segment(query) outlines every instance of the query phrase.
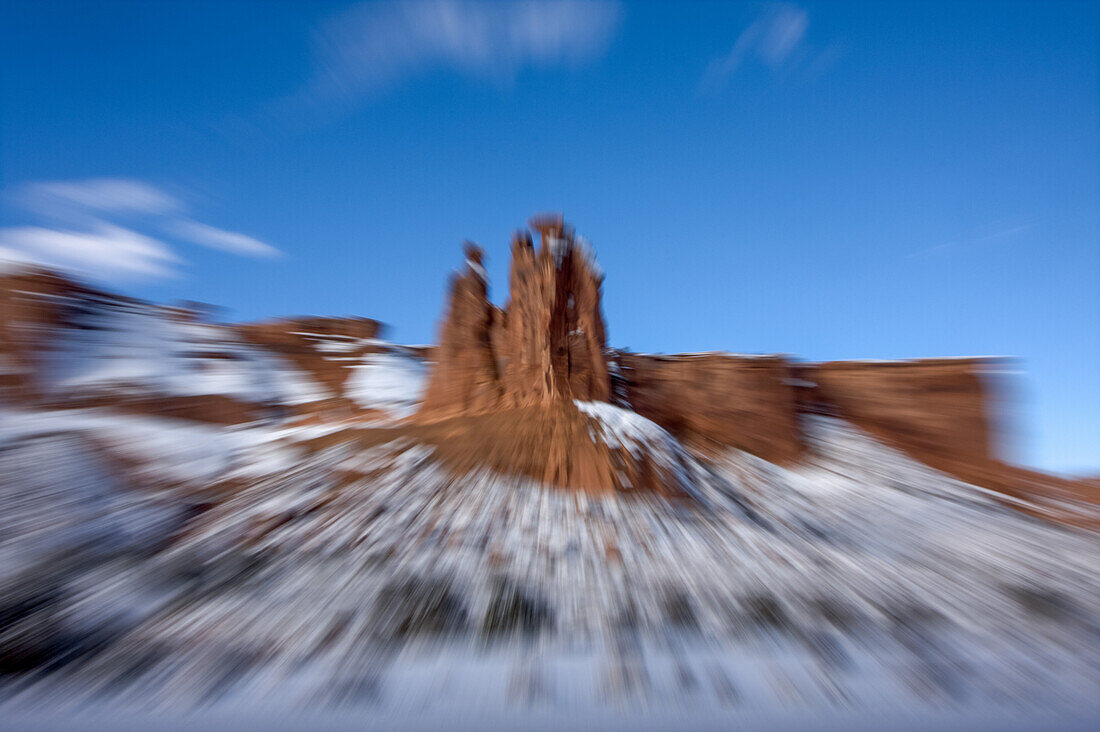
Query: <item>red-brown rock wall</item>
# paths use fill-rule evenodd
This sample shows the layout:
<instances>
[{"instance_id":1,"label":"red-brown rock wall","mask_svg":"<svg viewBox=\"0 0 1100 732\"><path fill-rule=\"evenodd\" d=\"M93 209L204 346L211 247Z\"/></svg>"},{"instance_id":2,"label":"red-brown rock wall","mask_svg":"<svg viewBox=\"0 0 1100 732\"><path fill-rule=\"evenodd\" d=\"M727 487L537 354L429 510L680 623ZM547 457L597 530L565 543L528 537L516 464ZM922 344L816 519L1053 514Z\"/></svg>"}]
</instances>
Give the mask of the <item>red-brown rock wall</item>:
<instances>
[{"instance_id":1,"label":"red-brown rock wall","mask_svg":"<svg viewBox=\"0 0 1100 732\"><path fill-rule=\"evenodd\" d=\"M512 237L509 300L503 310L489 303L481 250L471 245L467 247L467 268L452 279L447 309L441 324L439 345L433 355L435 363L426 399L419 413L422 418L478 413L500 408L542 406L573 401L607 401L611 394L605 350L606 333L601 312L601 276L586 249L576 243L571 229L558 218L541 218L531 221L542 233L542 245L536 251L529 233L522 232Z\"/></svg>"},{"instance_id":2,"label":"red-brown rock wall","mask_svg":"<svg viewBox=\"0 0 1100 732\"><path fill-rule=\"evenodd\" d=\"M994 365L986 359L930 359L924 360L882 362L844 361L805 365L801 370L805 380L814 383L813 398L817 403L829 406L838 415L876 436L903 449L922 460L987 461L995 457L995 426L992 419L995 405L984 374Z\"/></svg>"},{"instance_id":3,"label":"red-brown rock wall","mask_svg":"<svg viewBox=\"0 0 1100 732\"><path fill-rule=\"evenodd\" d=\"M28 268L13 271L0 276L0 361L0 398L10 403L20 403L34 400L44 395L44 385L39 382L44 357L59 329L65 326L68 302L76 298L92 294L106 297L59 274L48 270Z\"/></svg>"},{"instance_id":4,"label":"red-brown rock wall","mask_svg":"<svg viewBox=\"0 0 1100 732\"><path fill-rule=\"evenodd\" d=\"M663 356L621 353L617 360L623 379L623 393L631 409L660 425L686 443L705 450L733 447L778 463L788 463L797 459L802 451L795 390L791 383L791 364L781 356L739 356L718 353L693 355Z\"/></svg>"}]
</instances>

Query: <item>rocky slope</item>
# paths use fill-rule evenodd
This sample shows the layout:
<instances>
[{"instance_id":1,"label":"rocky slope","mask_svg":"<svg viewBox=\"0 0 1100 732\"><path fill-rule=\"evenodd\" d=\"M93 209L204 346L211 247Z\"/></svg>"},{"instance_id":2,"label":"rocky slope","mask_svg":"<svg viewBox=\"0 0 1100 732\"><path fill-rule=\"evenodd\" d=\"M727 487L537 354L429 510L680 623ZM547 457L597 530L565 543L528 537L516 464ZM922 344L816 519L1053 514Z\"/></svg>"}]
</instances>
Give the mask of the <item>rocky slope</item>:
<instances>
[{"instance_id":1,"label":"rocky slope","mask_svg":"<svg viewBox=\"0 0 1100 732\"><path fill-rule=\"evenodd\" d=\"M739 451L708 463L680 455L694 491L689 498L618 492L581 494L475 467L458 478L435 455L435 446L403 434L388 442L349 431L255 426L240 430L114 415L39 412L4 421L0 466L4 627L0 634L0 704L9 709L76 709L95 703L141 709L370 707L378 711L461 710L534 705L583 709L690 702L696 710L867 707L995 709L1009 700L1023 709L1089 707L1100 684L1098 550L1095 534L1029 518L982 491L917 463L835 418L814 417L806 425L807 450L798 466L781 468ZM123 481L110 453L123 450L132 466Z\"/></svg>"}]
</instances>

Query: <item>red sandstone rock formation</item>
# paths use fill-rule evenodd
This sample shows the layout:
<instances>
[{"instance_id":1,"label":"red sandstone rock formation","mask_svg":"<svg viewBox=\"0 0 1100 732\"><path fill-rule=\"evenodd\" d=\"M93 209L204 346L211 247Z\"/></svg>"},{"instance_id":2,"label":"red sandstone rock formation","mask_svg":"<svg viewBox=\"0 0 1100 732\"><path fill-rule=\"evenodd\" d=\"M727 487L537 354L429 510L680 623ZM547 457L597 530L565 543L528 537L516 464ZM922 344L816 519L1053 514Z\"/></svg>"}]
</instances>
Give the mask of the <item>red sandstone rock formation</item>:
<instances>
[{"instance_id":1,"label":"red sandstone rock formation","mask_svg":"<svg viewBox=\"0 0 1100 732\"><path fill-rule=\"evenodd\" d=\"M357 317L292 317L232 326L244 341L285 358L327 390L331 397L291 406L289 410L296 415L340 417L363 414L372 411L363 409L345 395L345 386L359 357L386 350L387 346L371 343L381 334L382 324L372 319ZM336 357L324 350L325 344L339 344L341 348Z\"/></svg>"},{"instance_id":2,"label":"red sandstone rock formation","mask_svg":"<svg viewBox=\"0 0 1100 732\"><path fill-rule=\"evenodd\" d=\"M803 452L790 362L781 356L739 356L717 353L665 356L619 353L616 361L622 373L622 396L632 410L662 426L688 445L710 452L733 447L781 464L795 462Z\"/></svg>"},{"instance_id":3,"label":"red sandstone rock formation","mask_svg":"<svg viewBox=\"0 0 1100 732\"><path fill-rule=\"evenodd\" d=\"M837 415L929 466L965 481L1006 495L1036 502L1043 517L1096 527L1095 514L1077 512L1076 505L1094 506L1100 503L1100 491L1095 483L1082 479L1066 479L1010 465L1001 460L997 450L999 409L1003 408L991 376L998 362L994 359L973 358L875 362L861 361L820 363L800 367L801 378L813 387L803 388L802 409Z\"/></svg>"},{"instance_id":4,"label":"red sandstone rock formation","mask_svg":"<svg viewBox=\"0 0 1100 732\"><path fill-rule=\"evenodd\" d=\"M682 491L672 471L644 454L610 446L592 436L591 419L577 410L572 401L609 401L611 390L605 347L606 335L600 305L602 277L588 248L558 216L540 216L529 222L541 235L541 246L536 250L527 231L513 236L509 303L502 309L489 304L480 249L467 247L467 268L453 279L427 396L412 429L418 439L435 445L436 453L459 471L485 467L504 473L525 475L563 487L591 490L638 490L678 494Z\"/></svg>"},{"instance_id":5,"label":"red sandstone rock formation","mask_svg":"<svg viewBox=\"0 0 1100 732\"><path fill-rule=\"evenodd\" d=\"M342 397L342 386L350 372L346 358L377 350L370 342L379 332L378 322L362 318L300 318L237 326L205 325L226 333L228 344L242 340L285 357L330 390L332 398L281 407L263 400L253 404L222 394L168 394L151 391L144 393L132 383L122 389L105 386L58 388L47 383L45 376L51 371L50 363L61 357L55 352L60 341L84 330L88 313L140 313L152 328L177 322L200 322L210 306L157 306L89 287L51 270L23 267L0 275L0 402L47 408L106 408L120 412L165 416L221 424L235 424L278 415L329 413L362 413L355 403ZM333 360L315 346L317 340L366 343L341 353L343 360ZM202 361L233 357L222 350L207 351L199 344L191 354L194 368L203 369Z\"/></svg>"},{"instance_id":6,"label":"red sandstone rock formation","mask_svg":"<svg viewBox=\"0 0 1100 732\"><path fill-rule=\"evenodd\" d=\"M621 353L617 359L623 375L622 396L633 410L659 424L690 445L705 449L733 447L781 464L798 459L804 449L798 419L800 413L824 413L841 417L926 463L959 475L960 466L986 464L995 459L995 411L998 407L997 394L991 394L984 372L993 365L984 359L950 359L886 362L840 362L796 365L781 357L745 356L718 353L662 356Z\"/></svg>"},{"instance_id":7,"label":"red sandstone rock formation","mask_svg":"<svg viewBox=\"0 0 1100 732\"><path fill-rule=\"evenodd\" d=\"M530 237L524 232L513 237L509 303L505 307L504 323L495 346L500 360L506 403L515 406L550 403L563 400L606 401L610 399L610 382L605 354L606 334L601 311L602 273L598 270L586 244L576 239L572 229L558 216L534 217L530 223L541 235L541 246L537 251L533 248Z\"/></svg>"},{"instance_id":8,"label":"red sandstone rock formation","mask_svg":"<svg viewBox=\"0 0 1100 732\"><path fill-rule=\"evenodd\" d=\"M481 413L499 408L501 404L502 390L490 337L494 310L488 299L487 280L483 264L483 251L474 244L468 242L465 246L466 265L462 272L452 276L447 311L441 325L439 343L435 351L435 364L425 399L419 414L423 419Z\"/></svg>"},{"instance_id":9,"label":"red sandstone rock formation","mask_svg":"<svg viewBox=\"0 0 1100 732\"><path fill-rule=\"evenodd\" d=\"M502 310L489 303L481 251L469 244L466 268L453 278L428 393L417 419L420 423L478 415L523 414L528 439L525 446L502 440L492 420L476 420L459 431L482 434L480 460L499 469L540 476L560 484L590 483L593 489L616 483L616 470L574 438L573 419L562 416L574 401L610 401L611 383L605 352L605 330L600 307L602 277L587 248L559 216L539 216L529 222L542 238L537 250L526 231L513 236L509 301ZM795 462L804 451L799 414L825 406L920 459L949 468L957 462L992 461L984 386L969 362L955 361L879 369L865 365L826 364L796 368L784 358L713 354L653 356L620 353L622 399L634 411L662 426L689 445L710 453L733 447L781 464ZM522 457L530 450L544 458ZM647 474L644 465L633 473Z\"/></svg>"},{"instance_id":10,"label":"red sandstone rock formation","mask_svg":"<svg viewBox=\"0 0 1100 732\"><path fill-rule=\"evenodd\" d=\"M468 244L466 270L452 278L448 308L441 326L439 346L435 353L435 366L424 405L419 414L422 419L481 413L505 407L545 406L575 400L606 401L610 398L610 382L605 354L606 335L600 308L601 276L584 241L579 241L560 217L543 216L530 221L543 237L539 250L534 249L527 231L513 236L509 302L502 310L489 303L481 250Z\"/></svg>"},{"instance_id":11,"label":"red sandstone rock formation","mask_svg":"<svg viewBox=\"0 0 1100 732\"><path fill-rule=\"evenodd\" d=\"M800 414L821 413L839 416L926 463L957 474L958 465L986 464L995 459L994 411L998 403L983 374L992 364L984 359L950 359L885 362L839 362L795 365L784 358L713 353L662 356L619 353L618 362L622 375L622 397L633 410L659 424L687 443L703 450L733 446L779 464L796 460L804 450L798 419Z\"/></svg>"},{"instance_id":12,"label":"red sandstone rock formation","mask_svg":"<svg viewBox=\"0 0 1100 732\"><path fill-rule=\"evenodd\" d=\"M874 435L900 447L922 460L933 456L966 462L987 461L994 457L996 395L990 393L987 374L996 364L989 359L928 359L916 361L875 362L871 361L830 362L800 367L802 381L813 383L812 400Z\"/></svg>"},{"instance_id":13,"label":"red sandstone rock formation","mask_svg":"<svg viewBox=\"0 0 1100 732\"><path fill-rule=\"evenodd\" d=\"M636 412L656 422L697 450L712 452L731 446L781 464L797 460L805 451L800 423L801 415L822 414L840 417L923 463L967 482L1035 503L1044 518L1092 526L1097 522L1074 507L1100 504L1100 493L1095 482L1060 478L1006 464L997 455L997 429L1000 400L990 373L997 363L989 359L937 359L875 362L865 361L793 364L782 358L720 354L700 354L661 356L619 353L616 360L621 372L619 396Z\"/></svg>"},{"instance_id":14,"label":"red sandstone rock formation","mask_svg":"<svg viewBox=\"0 0 1100 732\"><path fill-rule=\"evenodd\" d=\"M402 437L433 447L432 455L458 476L481 470L490 470L500 475L523 476L557 487L594 493L633 492L681 498L689 493L669 459L655 461L645 449L630 449L592 437L592 421L569 403L560 403L500 410L433 420L419 420L390 427L357 429L352 432L364 450ZM312 447L322 447L347 438L337 433L314 441Z\"/></svg>"},{"instance_id":15,"label":"red sandstone rock formation","mask_svg":"<svg viewBox=\"0 0 1100 732\"><path fill-rule=\"evenodd\" d=\"M537 251L526 231L513 239L509 304L503 309L489 303L480 249L467 247L467 268L453 279L439 345L426 351L437 364L418 421L398 428L435 447L438 455L459 472L484 467L582 490L640 490L679 493L668 472L645 457L592 439L590 419L572 407L572 400L607 401L612 398L600 304L602 277L585 245L557 215L531 219L542 240ZM1007 495L1046 502L1043 516L1079 522L1072 506L1100 504L1096 482L1067 480L1007 465L996 457L995 410L1000 406L985 373L993 366L988 359L948 359L893 362L842 362L795 365L782 358L707 354L660 356L619 353L618 400L704 454L735 447L780 464L797 460L804 450L799 422L804 414L823 413L839 416L927 465ZM0 276L0 394L4 402L51 408L93 407L230 424L287 413L268 404L248 404L217 394L185 396L97 391L52 393L40 381L56 336L78 324L80 314L88 307L157 308L90 288L51 271L22 269ZM324 418L363 411L342 395L350 370L346 358L375 352L379 323L362 318L301 318L222 327L250 343L286 357L335 396L292 407L291 412ZM167 318L193 320L192 308L160 308ZM392 439L392 431L379 430L378 439ZM328 352L341 343L338 359Z\"/></svg>"}]
</instances>

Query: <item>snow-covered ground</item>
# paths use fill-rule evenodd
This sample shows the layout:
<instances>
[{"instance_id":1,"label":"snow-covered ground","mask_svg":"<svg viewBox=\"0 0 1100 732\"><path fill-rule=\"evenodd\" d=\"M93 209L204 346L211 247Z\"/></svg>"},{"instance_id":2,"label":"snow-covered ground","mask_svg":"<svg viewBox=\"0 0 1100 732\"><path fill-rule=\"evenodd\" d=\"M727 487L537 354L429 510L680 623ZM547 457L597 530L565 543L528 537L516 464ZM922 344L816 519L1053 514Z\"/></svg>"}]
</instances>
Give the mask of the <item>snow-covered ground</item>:
<instances>
[{"instance_id":1,"label":"snow-covered ground","mask_svg":"<svg viewBox=\"0 0 1100 732\"><path fill-rule=\"evenodd\" d=\"M672 449L695 486L695 500L670 502L658 496L577 494L483 471L456 479L433 460L431 449L402 439L365 450L350 440L310 452L307 442L333 426L258 425L230 429L98 412L0 413L0 557L3 561L1 655L20 651L31 671L0 674L0 711L72 711L92 703L133 710L370 708L379 716L553 710L592 715L619 709L713 719L731 713L765 715L792 709L1022 710L1094 709L1100 690L1100 546L1094 533L1041 521L887 448L843 422L819 417L808 423L812 456L797 469L783 469L739 452L704 466L659 428L619 408L580 404L599 424L593 438ZM131 465L120 473L111 457L121 448Z\"/></svg>"}]
</instances>

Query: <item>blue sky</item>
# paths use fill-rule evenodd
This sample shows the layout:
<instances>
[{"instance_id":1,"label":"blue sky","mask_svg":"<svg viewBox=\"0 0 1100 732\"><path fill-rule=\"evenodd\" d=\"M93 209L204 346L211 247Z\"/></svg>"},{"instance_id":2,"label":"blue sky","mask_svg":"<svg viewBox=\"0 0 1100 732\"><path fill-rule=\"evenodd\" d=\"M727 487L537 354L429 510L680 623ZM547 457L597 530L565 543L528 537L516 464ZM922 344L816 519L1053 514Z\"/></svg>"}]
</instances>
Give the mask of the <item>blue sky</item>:
<instances>
[{"instance_id":1,"label":"blue sky","mask_svg":"<svg viewBox=\"0 0 1100 732\"><path fill-rule=\"evenodd\" d=\"M643 351L724 350L789 353L813 359L1018 355L1012 458L1049 469L1100 471L1100 9L1092 3L635 4L426 2L414 5L283 2L5 2L0 12L0 189L0 254L76 268L126 293L159 301L191 299L224 305L234 320L291 314L358 314L382 319L399 342L432 342L448 273L461 262L460 240L471 237L486 247L496 300L505 293L508 235L534 211L561 210L594 245L607 274L604 303L611 344Z\"/></svg>"}]
</instances>

